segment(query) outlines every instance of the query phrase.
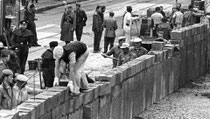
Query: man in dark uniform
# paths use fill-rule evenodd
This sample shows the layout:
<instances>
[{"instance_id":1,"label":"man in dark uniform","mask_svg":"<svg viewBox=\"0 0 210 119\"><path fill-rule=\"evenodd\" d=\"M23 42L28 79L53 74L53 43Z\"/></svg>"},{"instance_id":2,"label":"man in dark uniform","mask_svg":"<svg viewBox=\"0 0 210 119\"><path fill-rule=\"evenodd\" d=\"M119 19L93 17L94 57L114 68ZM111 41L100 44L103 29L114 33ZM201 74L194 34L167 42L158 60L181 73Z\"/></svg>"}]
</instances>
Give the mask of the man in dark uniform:
<instances>
[{"instance_id":1,"label":"man in dark uniform","mask_svg":"<svg viewBox=\"0 0 210 119\"><path fill-rule=\"evenodd\" d=\"M54 76L55 60L53 57L53 51L56 46L58 46L58 42L57 41L53 41L49 43L50 47L49 49L48 49L41 55L42 59L42 65L43 73L43 77L45 84L46 87L53 87Z\"/></svg>"},{"instance_id":2,"label":"man in dark uniform","mask_svg":"<svg viewBox=\"0 0 210 119\"><path fill-rule=\"evenodd\" d=\"M35 17L35 5L33 4L31 4L28 11L27 9L25 12L25 19L28 23L27 29L29 29L33 34L32 46L41 46L36 42L38 41L37 36L36 27L35 20L37 20Z\"/></svg>"},{"instance_id":3,"label":"man in dark uniform","mask_svg":"<svg viewBox=\"0 0 210 119\"><path fill-rule=\"evenodd\" d=\"M56 59L55 64L55 71L54 86L58 85L60 80L59 73L61 62L61 61L66 63L64 64L68 64L69 71L69 75L68 79L69 79L68 87L70 88L71 92L76 94L80 93L80 90L83 89L88 89L88 84L86 76L84 72L83 73L84 65L88 57L89 53L88 47L83 43L78 41L74 41L69 43L64 46L56 46L53 52L54 58Z\"/></svg>"},{"instance_id":4,"label":"man in dark uniform","mask_svg":"<svg viewBox=\"0 0 210 119\"><path fill-rule=\"evenodd\" d=\"M81 38L83 31L83 26L86 26L87 16L85 12L85 11L80 8L82 6L80 4L76 4L76 12L75 10L76 14L76 33L77 41L80 41L81 39Z\"/></svg>"},{"instance_id":5,"label":"man in dark uniform","mask_svg":"<svg viewBox=\"0 0 210 119\"><path fill-rule=\"evenodd\" d=\"M30 30L26 29L27 25L27 22L23 20L23 21L20 22L20 28L15 30L12 35L11 40L12 45L12 49L16 49L16 48L18 49L17 53L16 53L19 59L21 70L21 74L23 74L25 70L25 65L28 57L29 47L31 47L33 34L32 33Z\"/></svg>"},{"instance_id":6,"label":"man in dark uniform","mask_svg":"<svg viewBox=\"0 0 210 119\"><path fill-rule=\"evenodd\" d=\"M94 51L92 52L96 53L100 52L101 48L100 47L101 38L103 30L103 22L102 15L101 17L102 11L101 6L97 6L96 9L95 14L94 12L93 19L92 30L94 33L94 41L93 46L94 44Z\"/></svg>"}]
</instances>

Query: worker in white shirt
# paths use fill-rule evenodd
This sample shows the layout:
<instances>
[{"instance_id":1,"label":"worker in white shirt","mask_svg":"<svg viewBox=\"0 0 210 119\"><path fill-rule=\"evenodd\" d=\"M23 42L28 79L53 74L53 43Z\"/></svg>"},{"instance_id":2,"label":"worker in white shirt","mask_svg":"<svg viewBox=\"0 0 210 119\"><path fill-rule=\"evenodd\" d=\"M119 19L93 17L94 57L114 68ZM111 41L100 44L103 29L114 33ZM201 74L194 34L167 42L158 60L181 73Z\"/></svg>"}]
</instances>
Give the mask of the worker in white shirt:
<instances>
[{"instance_id":1,"label":"worker in white shirt","mask_svg":"<svg viewBox=\"0 0 210 119\"><path fill-rule=\"evenodd\" d=\"M154 12L151 16L152 21L153 19L153 26L152 24L153 28L153 35L154 37L158 37L158 35L157 30L160 23L162 23L162 21L161 21L163 17L164 16L160 13L161 11L160 7L156 7L155 10L155 14Z\"/></svg>"},{"instance_id":2,"label":"worker in white shirt","mask_svg":"<svg viewBox=\"0 0 210 119\"><path fill-rule=\"evenodd\" d=\"M183 14L178 6L177 8L176 6L175 12L172 17L174 26L174 28L181 28L182 26L183 18Z\"/></svg>"},{"instance_id":3,"label":"worker in white shirt","mask_svg":"<svg viewBox=\"0 0 210 119\"><path fill-rule=\"evenodd\" d=\"M131 29L132 21L140 18L138 17L133 17L131 11L132 13L132 7L131 6L127 6L127 11L124 16L123 21L123 29L125 33L126 38L126 42L130 42L131 36Z\"/></svg>"}]
</instances>

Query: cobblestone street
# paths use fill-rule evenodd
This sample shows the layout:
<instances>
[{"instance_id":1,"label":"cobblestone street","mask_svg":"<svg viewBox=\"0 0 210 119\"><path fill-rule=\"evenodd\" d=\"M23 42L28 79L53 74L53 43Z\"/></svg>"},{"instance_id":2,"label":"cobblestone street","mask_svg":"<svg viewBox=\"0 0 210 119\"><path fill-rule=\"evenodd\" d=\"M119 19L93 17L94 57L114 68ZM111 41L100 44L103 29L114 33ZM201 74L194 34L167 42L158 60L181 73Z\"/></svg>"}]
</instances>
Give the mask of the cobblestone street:
<instances>
[{"instance_id":1,"label":"cobblestone street","mask_svg":"<svg viewBox=\"0 0 210 119\"><path fill-rule=\"evenodd\" d=\"M210 70L207 74L185 85L183 88L179 89L170 95L156 103L151 106L139 116L145 119L209 119L210 117Z\"/></svg>"}]
</instances>

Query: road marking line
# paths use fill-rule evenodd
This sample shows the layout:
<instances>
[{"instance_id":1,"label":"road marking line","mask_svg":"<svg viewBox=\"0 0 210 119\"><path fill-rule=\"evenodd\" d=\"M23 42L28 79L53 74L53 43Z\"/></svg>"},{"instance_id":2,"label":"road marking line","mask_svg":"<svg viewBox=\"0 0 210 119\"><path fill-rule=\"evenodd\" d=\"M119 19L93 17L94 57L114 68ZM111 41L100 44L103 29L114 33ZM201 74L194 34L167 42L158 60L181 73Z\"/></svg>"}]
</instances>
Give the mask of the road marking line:
<instances>
[{"instance_id":1,"label":"road marking line","mask_svg":"<svg viewBox=\"0 0 210 119\"><path fill-rule=\"evenodd\" d=\"M52 27L56 26L56 24L49 24L45 25L41 27L37 27L36 29L37 31L40 30Z\"/></svg>"},{"instance_id":2,"label":"road marking line","mask_svg":"<svg viewBox=\"0 0 210 119\"><path fill-rule=\"evenodd\" d=\"M53 37L54 36L59 35L59 33L47 32L37 32L38 41L39 40L44 39L49 37Z\"/></svg>"}]
</instances>

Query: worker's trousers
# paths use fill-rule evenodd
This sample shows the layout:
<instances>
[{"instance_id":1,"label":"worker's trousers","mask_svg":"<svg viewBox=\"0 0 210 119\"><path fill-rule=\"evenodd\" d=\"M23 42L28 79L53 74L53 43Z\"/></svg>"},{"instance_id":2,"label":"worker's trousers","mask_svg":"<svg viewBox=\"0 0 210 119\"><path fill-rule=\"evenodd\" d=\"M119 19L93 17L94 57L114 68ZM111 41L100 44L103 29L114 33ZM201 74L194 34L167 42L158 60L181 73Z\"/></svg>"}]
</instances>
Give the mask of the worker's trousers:
<instances>
[{"instance_id":1,"label":"worker's trousers","mask_svg":"<svg viewBox=\"0 0 210 119\"><path fill-rule=\"evenodd\" d=\"M89 54L89 50L87 49L85 53L80 56L77 60L75 64L74 70L75 76L72 77L74 77L73 80L73 87L74 88L70 87L70 90L74 93L78 94L80 91L80 89L88 89L88 84L86 76L84 72L83 73L85 63L87 59Z\"/></svg>"}]
</instances>

